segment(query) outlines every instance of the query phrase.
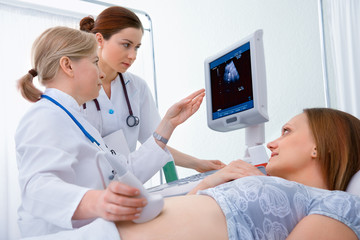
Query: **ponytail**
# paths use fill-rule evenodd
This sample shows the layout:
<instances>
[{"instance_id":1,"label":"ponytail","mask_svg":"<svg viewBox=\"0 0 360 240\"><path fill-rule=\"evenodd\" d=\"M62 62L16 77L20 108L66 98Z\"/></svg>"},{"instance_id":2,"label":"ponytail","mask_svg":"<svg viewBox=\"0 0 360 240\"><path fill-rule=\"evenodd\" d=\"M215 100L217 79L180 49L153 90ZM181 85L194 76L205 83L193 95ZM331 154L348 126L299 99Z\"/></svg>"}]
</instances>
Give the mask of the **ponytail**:
<instances>
[{"instance_id":1,"label":"ponytail","mask_svg":"<svg viewBox=\"0 0 360 240\"><path fill-rule=\"evenodd\" d=\"M27 100L31 102L37 102L39 99L40 101L41 96L43 93L38 89L37 89L33 83L33 78L37 76L37 72L33 69L31 69L28 73L18 80L17 87L21 93L22 96Z\"/></svg>"}]
</instances>

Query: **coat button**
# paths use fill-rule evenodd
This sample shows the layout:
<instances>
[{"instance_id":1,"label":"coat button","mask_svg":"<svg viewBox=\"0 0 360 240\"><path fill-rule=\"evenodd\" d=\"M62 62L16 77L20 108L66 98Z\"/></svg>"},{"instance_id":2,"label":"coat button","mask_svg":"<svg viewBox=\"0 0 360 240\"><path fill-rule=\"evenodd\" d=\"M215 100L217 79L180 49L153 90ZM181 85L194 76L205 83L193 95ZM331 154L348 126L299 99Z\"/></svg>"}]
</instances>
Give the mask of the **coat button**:
<instances>
[{"instance_id":1,"label":"coat button","mask_svg":"<svg viewBox=\"0 0 360 240\"><path fill-rule=\"evenodd\" d=\"M114 112L113 108L112 110L111 108L109 111L109 114L113 114Z\"/></svg>"}]
</instances>

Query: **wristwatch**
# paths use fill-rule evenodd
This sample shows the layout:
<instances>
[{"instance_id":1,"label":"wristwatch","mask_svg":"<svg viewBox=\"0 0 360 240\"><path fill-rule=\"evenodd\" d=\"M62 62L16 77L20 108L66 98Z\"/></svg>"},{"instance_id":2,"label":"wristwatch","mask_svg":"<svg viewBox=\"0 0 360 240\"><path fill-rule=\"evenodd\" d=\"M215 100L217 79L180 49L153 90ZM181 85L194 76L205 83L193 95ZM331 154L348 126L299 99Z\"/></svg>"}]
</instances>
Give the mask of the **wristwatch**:
<instances>
[{"instance_id":1,"label":"wristwatch","mask_svg":"<svg viewBox=\"0 0 360 240\"><path fill-rule=\"evenodd\" d=\"M157 140L161 141L162 142L166 145L168 141L169 140L165 138L158 134L159 133L154 132L153 135L153 137Z\"/></svg>"}]
</instances>

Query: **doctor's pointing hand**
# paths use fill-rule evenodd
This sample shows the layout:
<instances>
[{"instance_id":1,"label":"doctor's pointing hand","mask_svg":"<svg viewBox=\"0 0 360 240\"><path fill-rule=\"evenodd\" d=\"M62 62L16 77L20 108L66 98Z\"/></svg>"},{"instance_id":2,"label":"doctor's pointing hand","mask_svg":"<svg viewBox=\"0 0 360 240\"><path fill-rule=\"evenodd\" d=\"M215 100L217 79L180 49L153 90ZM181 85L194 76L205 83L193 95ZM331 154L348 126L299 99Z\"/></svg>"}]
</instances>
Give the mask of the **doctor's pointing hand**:
<instances>
[{"instance_id":1,"label":"doctor's pointing hand","mask_svg":"<svg viewBox=\"0 0 360 240\"><path fill-rule=\"evenodd\" d=\"M205 89L201 89L193 93L179 102L170 107L163 118L156 130L156 132L167 139L170 137L175 127L182 123L195 113L199 108L202 102L205 95ZM162 146L165 147L165 145Z\"/></svg>"}]
</instances>

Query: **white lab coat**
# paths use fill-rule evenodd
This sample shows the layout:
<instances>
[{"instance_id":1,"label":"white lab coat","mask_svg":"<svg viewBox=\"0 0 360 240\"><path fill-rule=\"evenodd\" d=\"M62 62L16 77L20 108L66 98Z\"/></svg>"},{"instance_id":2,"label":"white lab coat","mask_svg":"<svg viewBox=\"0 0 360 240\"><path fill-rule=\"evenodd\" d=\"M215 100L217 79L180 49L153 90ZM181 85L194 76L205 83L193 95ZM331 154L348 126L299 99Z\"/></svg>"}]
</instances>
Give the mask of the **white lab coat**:
<instances>
[{"instance_id":1,"label":"white lab coat","mask_svg":"<svg viewBox=\"0 0 360 240\"><path fill-rule=\"evenodd\" d=\"M144 183L152 177L157 171L161 170L157 158L143 158L139 159L139 157L144 155L142 148L147 140L152 134L160 122L161 119L151 93L145 81L139 77L133 74L126 72L123 76L125 82L130 104L134 115L140 119L138 126L130 127L126 124L126 120L129 115L129 111L124 92L119 75L111 83L111 98L109 99L102 87L97 99L100 106L100 111L98 111L94 101L90 101L86 103L86 108L81 110L85 117L100 133L104 137L121 129L127 142L130 152L129 159L137 159L137 161L131 161L127 163L131 165L132 172ZM138 140L143 145L135 152ZM172 155L168 162L173 160ZM136 173L141 171L141 175ZM121 154L129 154L124 152Z\"/></svg>"},{"instance_id":2,"label":"white lab coat","mask_svg":"<svg viewBox=\"0 0 360 240\"><path fill-rule=\"evenodd\" d=\"M119 75L115 80L111 82L111 99L109 99L103 89L100 90L99 97L97 98L101 109L100 114L97 110L94 101L90 101L86 103L86 109L84 110L84 116L101 134L104 137L122 128L130 150L132 153L136 148L138 141L143 144L152 134L160 122L161 118L158 111L152 95L145 81L136 75L127 72L122 74L125 81L130 103L134 116L140 117L139 125L132 127L127 127L126 120L129 115L129 112ZM109 114L109 110L114 110L113 114Z\"/></svg>"},{"instance_id":3,"label":"white lab coat","mask_svg":"<svg viewBox=\"0 0 360 240\"><path fill-rule=\"evenodd\" d=\"M46 99L42 99L34 104L21 120L15 135L17 159L19 172L19 179L22 201L18 211L19 219L19 227L23 237L42 235L61 231L83 226L92 221L71 221L72 216L84 194L90 189L104 189L96 158L100 150L83 134L79 128L65 112L53 103ZM46 89L45 94L60 102L83 126L100 144L101 148L106 149L105 145L98 131L84 119L77 102L70 96L56 89ZM141 156L136 156L140 158L151 159L155 158L159 169L168 161L170 154L159 147L151 136L146 142ZM141 175L141 171L134 172ZM127 167L132 171L131 165Z\"/></svg>"}]
</instances>

